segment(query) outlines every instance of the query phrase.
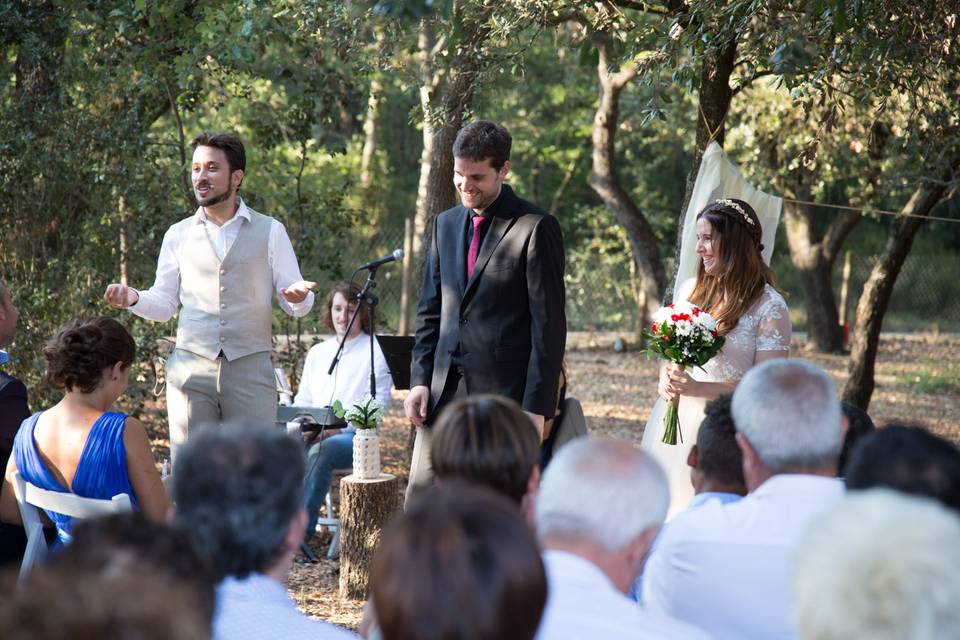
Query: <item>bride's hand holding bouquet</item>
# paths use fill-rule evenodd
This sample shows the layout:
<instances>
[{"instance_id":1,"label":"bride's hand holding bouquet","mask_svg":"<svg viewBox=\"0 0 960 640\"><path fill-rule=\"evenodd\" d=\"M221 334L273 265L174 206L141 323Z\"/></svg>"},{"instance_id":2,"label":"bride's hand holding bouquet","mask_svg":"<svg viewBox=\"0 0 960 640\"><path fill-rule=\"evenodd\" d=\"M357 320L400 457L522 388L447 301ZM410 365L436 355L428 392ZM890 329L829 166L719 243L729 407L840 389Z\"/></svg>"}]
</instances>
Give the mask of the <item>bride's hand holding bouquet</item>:
<instances>
[{"instance_id":1,"label":"bride's hand holding bouquet","mask_svg":"<svg viewBox=\"0 0 960 640\"><path fill-rule=\"evenodd\" d=\"M689 366L701 367L719 352L724 343L724 337L718 334L715 319L697 306L686 302L680 302L659 309L654 315L650 329L643 332L648 342L648 350L674 364L679 373L672 374L668 380L660 380L661 396L677 383L683 386L681 379L685 380L690 377L682 371ZM682 442L682 435L679 430L678 412L679 394L671 393L664 419L664 432L662 440L665 444L676 445L679 433Z\"/></svg>"}]
</instances>

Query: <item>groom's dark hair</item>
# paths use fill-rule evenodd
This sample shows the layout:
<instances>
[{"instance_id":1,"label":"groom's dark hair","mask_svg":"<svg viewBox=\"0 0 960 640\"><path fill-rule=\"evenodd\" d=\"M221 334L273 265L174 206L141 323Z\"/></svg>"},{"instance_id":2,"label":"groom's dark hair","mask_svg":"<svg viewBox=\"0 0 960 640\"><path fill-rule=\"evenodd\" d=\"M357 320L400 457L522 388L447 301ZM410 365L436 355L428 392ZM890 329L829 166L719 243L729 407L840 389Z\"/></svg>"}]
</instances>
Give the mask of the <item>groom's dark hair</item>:
<instances>
[{"instance_id":1,"label":"groom's dark hair","mask_svg":"<svg viewBox=\"0 0 960 640\"><path fill-rule=\"evenodd\" d=\"M509 159L512 145L512 137L506 128L499 124L493 122L481 120L467 125L461 129L456 138L453 147L453 157L458 158L467 158L479 162L489 158L492 167L499 171Z\"/></svg>"}]
</instances>

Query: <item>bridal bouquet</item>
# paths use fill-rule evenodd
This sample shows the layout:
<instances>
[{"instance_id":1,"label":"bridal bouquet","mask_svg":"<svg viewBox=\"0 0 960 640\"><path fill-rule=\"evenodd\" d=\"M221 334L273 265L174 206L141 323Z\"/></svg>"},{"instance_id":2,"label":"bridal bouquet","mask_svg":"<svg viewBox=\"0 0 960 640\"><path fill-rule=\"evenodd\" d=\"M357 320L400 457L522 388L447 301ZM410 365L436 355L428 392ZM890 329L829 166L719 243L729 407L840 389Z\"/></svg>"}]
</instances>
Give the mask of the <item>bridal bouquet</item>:
<instances>
[{"instance_id":1,"label":"bridal bouquet","mask_svg":"<svg viewBox=\"0 0 960 640\"><path fill-rule=\"evenodd\" d=\"M718 353L724 343L724 338L717 333L715 319L697 306L686 302L681 302L663 307L654 314L650 330L644 332L644 336L649 342L648 350L678 365L683 369L689 366L701 367ZM679 397L674 397L668 404L664 419L664 431L662 443L676 445L679 430L678 409ZM682 443L682 432L679 437Z\"/></svg>"}]
</instances>

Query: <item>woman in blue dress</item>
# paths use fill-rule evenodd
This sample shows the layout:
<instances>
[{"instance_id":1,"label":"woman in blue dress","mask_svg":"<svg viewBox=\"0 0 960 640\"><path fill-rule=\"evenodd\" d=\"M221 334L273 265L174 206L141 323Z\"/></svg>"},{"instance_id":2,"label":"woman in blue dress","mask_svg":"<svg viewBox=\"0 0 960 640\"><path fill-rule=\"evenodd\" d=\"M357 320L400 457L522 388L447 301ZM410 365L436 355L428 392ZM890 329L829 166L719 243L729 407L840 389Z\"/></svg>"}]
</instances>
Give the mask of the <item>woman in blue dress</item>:
<instances>
[{"instance_id":1,"label":"woman in blue dress","mask_svg":"<svg viewBox=\"0 0 960 640\"><path fill-rule=\"evenodd\" d=\"M128 493L133 505L152 520L162 521L171 506L155 464L145 428L140 421L109 409L127 387L129 368L135 357L135 343L126 329L112 318L101 318L74 321L63 326L44 348L48 380L53 387L64 391L63 399L51 408L33 415L23 422L15 438L13 452L8 462L0 495L0 520L19 524L20 516L12 487L13 475L17 470L28 481L41 488L107 500L120 493ZM71 518L48 510L47 515L56 527L60 543L71 541Z\"/></svg>"}]
</instances>

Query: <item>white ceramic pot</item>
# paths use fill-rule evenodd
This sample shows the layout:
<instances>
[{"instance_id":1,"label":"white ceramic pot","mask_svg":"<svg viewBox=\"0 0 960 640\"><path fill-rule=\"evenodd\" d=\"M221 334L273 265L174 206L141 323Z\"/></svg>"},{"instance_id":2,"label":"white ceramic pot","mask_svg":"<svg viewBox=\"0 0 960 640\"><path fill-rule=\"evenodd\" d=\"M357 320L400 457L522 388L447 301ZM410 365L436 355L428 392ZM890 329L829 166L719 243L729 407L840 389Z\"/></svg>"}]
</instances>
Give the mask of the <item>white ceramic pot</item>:
<instances>
[{"instance_id":1,"label":"white ceramic pot","mask_svg":"<svg viewBox=\"0 0 960 640\"><path fill-rule=\"evenodd\" d=\"M359 479L374 479L380 476L380 446L378 429L357 429L353 441L353 475Z\"/></svg>"}]
</instances>

